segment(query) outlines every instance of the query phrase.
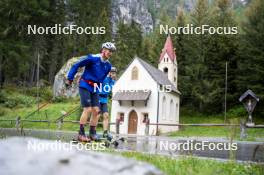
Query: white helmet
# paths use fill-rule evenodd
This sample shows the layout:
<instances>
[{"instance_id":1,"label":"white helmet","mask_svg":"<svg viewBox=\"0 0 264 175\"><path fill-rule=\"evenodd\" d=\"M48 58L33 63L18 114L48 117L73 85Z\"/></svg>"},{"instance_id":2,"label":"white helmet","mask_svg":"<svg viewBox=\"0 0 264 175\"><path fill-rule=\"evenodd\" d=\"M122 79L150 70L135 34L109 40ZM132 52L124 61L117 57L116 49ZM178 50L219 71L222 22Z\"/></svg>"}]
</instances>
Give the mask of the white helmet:
<instances>
[{"instance_id":1,"label":"white helmet","mask_svg":"<svg viewBox=\"0 0 264 175\"><path fill-rule=\"evenodd\" d=\"M104 48L108 49L112 51L116 51L116 48L114 44L115 43L107 42L102 44L102 48Z\"/></svg>"},{"instance_id":2,"label":"white helmet","mask_svg":"<svg viewBox=\"0 0 264 175\"><path fill-rule=\"evenodd\" d=\"M111 71L109 72L117 72L117 71L116 67L111 67Z\"/></svg>"}]
</instances>

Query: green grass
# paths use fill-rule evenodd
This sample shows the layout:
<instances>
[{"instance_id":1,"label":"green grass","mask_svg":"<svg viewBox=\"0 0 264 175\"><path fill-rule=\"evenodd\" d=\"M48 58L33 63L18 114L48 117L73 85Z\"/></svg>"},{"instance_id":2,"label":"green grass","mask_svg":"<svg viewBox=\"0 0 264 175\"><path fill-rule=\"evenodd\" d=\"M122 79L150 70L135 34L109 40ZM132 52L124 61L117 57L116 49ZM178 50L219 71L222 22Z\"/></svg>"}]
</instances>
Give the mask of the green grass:
<instances>
[{"instance_id":1,"label":"green grass","mask_svg":"<svg viewBox=\"0 0 264 175\"><path fill-rule=\"evenodd\" d=\"M211 126L210 127L194 126L182 126L179 131L175 132L168 133L167 135L171 136L192 137L190 136L207 137L221 137L228 138L232 137L238 140L240 140L240 127ZM192 111L188 111L184 108L180 118L180 123L190 124L193 123L199 124L200 123L214 123L219 124L224 123L224 117L223 115L219 115L209 116L198 113L196 113ZM230 110L227 114L227 123L234 124L239 124L241 119L245 119L247 115L244 108L242 107L238 107ZM256 137L257 138L264 138L264 129L260 128L254 128L250 129L247 129L247 132L248 136L246 140L250 140L254 141ZM253 119L256 124L264 124L264 118L262 117L257 117Z\"/></svg>"},{"instance_id":2,"label":"green grass","mask_svg":"<svg viewBox=\"0 0 264 175\"><path fill-rule=\"evenodd\" d=\"M264 174L264 165L249 164L251 163L241 164L237 163L233 161L221 162L213 160L202 159L190 157L182 157L175 159L165 156L154 155L150 154L145 154L133 152L122 152L121 155L125 157L132 158L149 163L157 167L163 172L168 175L260 175Z\"/></svg>"},{"instance_id":3,"label":"green grass","mask_svg":"<svg viewBox=\"0 0 264 175\"><path fill-rule=\"evenodd\" d=\"M21 119L25 119L28 114L37 109L36 88L22 88L8 87L3 90L0 90L0 119L16 119L17 115L21 117ZM170 136L184 136L189 137L193 136L208 137L222 137L239 139L240 128L218 127L198 127L187 126L181 127L180 131L166 134ZM39 111L27 119L36 120L49 120L53 121L61 115L61 111L65 111L67 112L79 105L79 97L72 99L56 98L58 99L50 101L53 102ZM188 108L181 107L180 123L223 123L224 119L223 115L213 115L213 116L201 114L196 111L192 111ZM247 114L242 106L228 110L227 117L229 123L239 123L240 119L247 116ZM24 128L41 129L57 129L57 124L53 123L49 124L47 123L35 123L25 122L22 124ZM51 89L47 87L40 90L40 105L46 103L52 96ZM264 129L248 129L248 136L247 140L254 140L258 137L264 138ZM64 123L61 129L64 130L77 131L79 128L78 124ZM81 113L81 108L64 119L66 120L79 120ZM15 122L6 122L0 121L0 127L15 127ZM264 117L255 118L253 114L253 118L256 124L264 124ZM100 131L100 126L98 128Z\"/></svg>"},{"instance_id":4,"label":"green grass","mask_svg":"<svg viewBox=\"0 0 264 175\"><path fill-rule=\"evenodd\" d=\"M33 115L29 116L28 115L37 109L37 105L36 90L35 88L31 89L16 89L13 87L8 87L8 88L0 91L0 96L2 97L0 101L0 120L7 119L15 119L19 116L21 119L36 120L44 120L55 121L58 117L62 116L62 112L68 112L76 107L80 106L78 98L66 99L60 98L61 99L51 100L52 99L46 100L51 97L50 93L51 89L44 89L42 95L40 95L40 106L41 106L49 101L50 103L43 108L39 112L35 112ZM42 129L57 129L57 123L49 123L23 122L22 124L23 128ZM68 123L63 123L61 130L67 130L76 131L80 128L78 124ZM81 114L81 107L74 112L65 118L64 120L76 120L78 121ZM10 128L15 127L15 122L5 121L0 121L0 127L5 128Z\"/></svg>"},{"instance_id":5,"label":"green grass","mask_svg":"<svg viewBox=\"0 0 264 175\"><path fill-rule=\"evenodd\" d=\"M27 119L29 120L44 120L55 121L58 117L62 116L62 111L68 112L75 108L79 106L79 100L77 99L73 99L72 101L56 103L49 104L38 112L37 112L33 115L29 116ZM5 115L0 115L0 120L7 119L16 119L17 115L21 117L21 119L26 119L27 116L33 111L34 111L38 108L35 104L34 106L30 107L17 108L10 110L12 109L4 109L8 111ZM54 130L58 129L58 127L57 123L37 122L26 122L26 121L22 123L23 128L40 129L54 129ZM78 123L63 123L61 130L74 131L78 131L79 127ZM68 116L65 117L64 120L73 121L79 121L79 118L81 114L81 108L79 109L78 107L77 111L74 112ZM0 127L5 128L10 128L15 127L15 122L5 121L1 121L0 123ZM102 129L99 125L98 130Z\"/></svg>"},{"instance_id":6,"label":"green grass","mask_svg":"<svg viewBox=\"0 0 264 175\"><path fill-rule=\"evenodd\" d=\"M16 119L17 115L21 117L21 119L36 120L45 120L54 121L59 117L62 115L61 111L65 111L65 112L69 111L79 105L77 101L71 101L73 102L69 102L53 103L48 105L39 111L28 117L27 117L31 112L36 110L37 109L37 105L35 103L35 105L31 107L27 107L10 109L5 109L7 112L3 115L0 116L0 120L3 119ZM57 129L57 124L55 123L43 123L23 122L22 124L24 128L41 129ZM78 130L78 124L64 123L62 127L62 130ZM71 114L64 119L65 120L79 120L80 112L78 109L77 111ZM0 123L0 127L15 127L15 123L8 122L6 121L7 122L2 122Z\"/></svg>"},{"instance_id":7,"label":"green grass","mask_svg":"<svg viewBox=\"0 0 264 175\"><path fill-rule=\"evenodd\" d=\"M236 139L237 140L241 140L243 139L240 139L240 128L238 127L234 128L222 127L197 127L199 126L194 127L190 126L187 126L180 129L180 131L168 133L169 136L177 137L175 136L184 137L191 137L195 136L200 137L221 137L225 138L230 139L231 137ZM248 135L246 139L243 140L256 141L256 138L264 138L264 129L254 128L250 129L247 129L247 133Z\"/></svg>"}]
</instances>

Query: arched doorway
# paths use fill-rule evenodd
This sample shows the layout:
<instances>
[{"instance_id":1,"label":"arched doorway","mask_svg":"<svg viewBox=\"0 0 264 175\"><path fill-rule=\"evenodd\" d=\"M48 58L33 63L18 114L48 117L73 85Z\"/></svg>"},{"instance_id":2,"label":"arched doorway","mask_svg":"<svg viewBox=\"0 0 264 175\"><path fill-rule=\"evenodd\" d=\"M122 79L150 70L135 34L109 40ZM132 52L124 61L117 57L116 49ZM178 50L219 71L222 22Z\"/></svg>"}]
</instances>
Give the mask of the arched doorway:
<instances>
[{"instance_id":1,"label":"arched doorway","mask_svg":"<svg viewBox=\"0 0 264 175\"><path fill-rule=\"evenodd\" d=\"M138 118L137 114L134 110L132 111L131 111L129 115L128 128L128 134L136 134L137 132L137 128Z\"/></svg>"}]
</instances>

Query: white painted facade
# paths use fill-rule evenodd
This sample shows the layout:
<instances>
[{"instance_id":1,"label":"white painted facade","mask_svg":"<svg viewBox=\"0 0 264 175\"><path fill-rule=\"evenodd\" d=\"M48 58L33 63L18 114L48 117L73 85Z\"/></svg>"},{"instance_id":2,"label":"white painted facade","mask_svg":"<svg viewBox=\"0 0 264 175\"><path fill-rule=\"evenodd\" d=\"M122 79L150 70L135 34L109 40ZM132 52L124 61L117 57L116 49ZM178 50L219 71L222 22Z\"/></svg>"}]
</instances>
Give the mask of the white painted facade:
<instances>
[{"instance_id":1,"label":"white painted facade","mask_svg":"<svg viewBox=\"0 0 264 175\"><path fill-rule=\"evenodd\" d=\"M130 102L124 101L120 107L119 101L112 100L111 118L111 122L116 122L116 118L119 113L124 113L124 121L120 127L120 134L128 134L128 124L129 114L133 109L137 114L138 120L137 135L144 135L145 131L145 125L143 122L143 113L148 113L150 121L155 121L157 114L157 89L158 85L152 78L136 58L121 76L114 86L113 89L113 97L116 92L120 91L131 90L151 90L151 94L147 104L147 106L145 106L143 101L135 101L133 107ZM131 80L133 67L138 67L138 74L139 80ZM150 132L156 133L152 126L150 128ZM111 126L111 131L115 132L115 126Z\"/></svg>"},{"instance_id":2,"label":"white painted facade","mask_svg":"<svg viewBox=\"0 0 264 175\"><path fill-rule=\"evenodd\" d=\"M159 110L159 123L165 123L174 124L178 124L179 122L179 110L180 98L178 94L175 95L175 94L163 92L160 92L159 95L159 103L160 101ZM159 128L160 132L164 133L173 131L177 131L179 127L177 126L159 126Z\"/></svg>"},{"instance_id":3,"label":"white painted facade","mask_svg":"<svg viewBox=\"0 0 264 175\"><path fill-rule=\"evenodd\" d=\"M112 99L111 118L111 122L115 122L120 113L124 113L124 120L120 126L120 134L128 134L129 122L129 118L131 111L135 111L137 115L137 135L145 135L145 128L146 124L143 122L144 116L147 112L150 123L160 123L179 124L179 114L180 98L178 93L172 92L165 92L162 88L162 86L157 83L136 57L118 80L113 88L113 97L118 91L137 90L150 90L151 92L146 107L144 101L134 101L134 105L132 105L131 101L122 101L121 106L118 101ZM176 81L177 79L177 64L171 62L165 63L161 62L159 68L162 70L166 65L168 69L168 79L176 77ZM165 133L163 132L177 131L179 127L165 126L159 126L158 128L159 132ZM132 71L135 66L138 70L138 80L132 80ZM149 135L155 135L157 131L157 127L152 125L149 128ZM112 124L110 128L111 132L115 132L116 130L115 126ZM171 83L176 83L175 85L177 88L177 81ZM176 73L174 71L176 67Z\"/></svg>"},{"instance_id":4,"label":"white painted facade","mask_svg":"<svg viewBox=\"0 0 264 175\"><path fill-rule=\"evenodd\" d=\"M163 71L163 73L166 68L167 68L168 73L166 74L168 74L168 78L175 86L177 89L177 82L178 74L177 63L176 59L173 61L170 59L167 53L166 52L163 58L160 62L158 66L159 70Z\"/></svg>"}]
</instances>

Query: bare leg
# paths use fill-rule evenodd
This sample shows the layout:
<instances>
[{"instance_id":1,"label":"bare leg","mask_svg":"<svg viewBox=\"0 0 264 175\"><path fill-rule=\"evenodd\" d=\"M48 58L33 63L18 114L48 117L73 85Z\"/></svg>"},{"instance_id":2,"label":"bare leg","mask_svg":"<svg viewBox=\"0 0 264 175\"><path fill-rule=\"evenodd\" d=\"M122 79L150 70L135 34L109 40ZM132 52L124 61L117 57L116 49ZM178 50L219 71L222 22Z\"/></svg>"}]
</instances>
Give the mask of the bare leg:
<instances>
[{"instance_id":1,"label":"bare leg","mask_svg":"<svg viewBox=\"0 0 264 175\"><path fill-rule=\"evenodd\" d=\"M109 114L110 113L107 112L103 113L103 129L104 131L108 130L109 122Z\"/></svg>"},{"instance_id":2,"label":"bare leg","mask_svg":"<svg viewBox=\"0 0 264 175\"><path fill-rule=\"evenodd\" d=\"M92 116L90 122L90 126L97 126L100 115L98 115L99 111L99 107L93 107L92 110Z\"/></svg>"},{"instance_id":3,"label":"bare leg","mask_svg":"<svg viewBox=\"0 0 264 175\"><path fill-rule=\"evenodd\" d=\"M89 116L92 111L92 108L90 107L84 107L83 110L80 120L80 124L86 124Z\"/></svg>"},{"instance_id":4,"label":"bare leg","mask_svg":"<svg viewBox=\"0 0 264 175\"><path fill-rule=\"evenodd\" d=\"M98 115L99 111L99 107L93 107L92 111L92 115L90 121L90 129L89 134L91 139L93 140L97 140L98 138L96 134L96 127L98 123L98 118L99 120Z\"/></svg>"},{"instance_id":5,"label":"bare leg","mask_svg":"<svg viewBox=\"0 0 264 175\"><path fill-rule=\"evenodd\" d=\"M80 120L80 127L78 139L79 141L83 141L87 142L90 140L86 137L85 132L84 126L87 122L87 120L89 116L92 111L92 108L90 107L84 107L83 110Z\"/></svg>"}]
</instances>

